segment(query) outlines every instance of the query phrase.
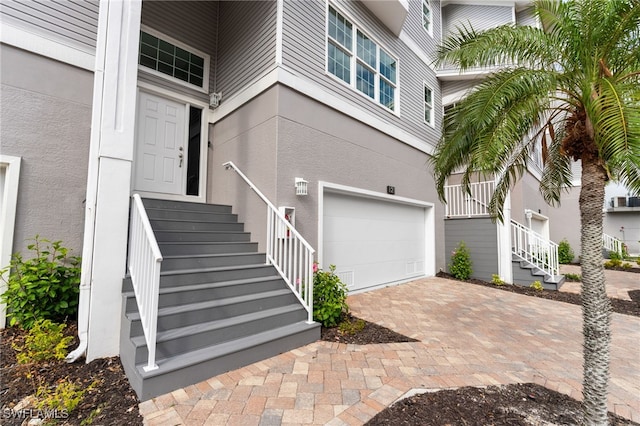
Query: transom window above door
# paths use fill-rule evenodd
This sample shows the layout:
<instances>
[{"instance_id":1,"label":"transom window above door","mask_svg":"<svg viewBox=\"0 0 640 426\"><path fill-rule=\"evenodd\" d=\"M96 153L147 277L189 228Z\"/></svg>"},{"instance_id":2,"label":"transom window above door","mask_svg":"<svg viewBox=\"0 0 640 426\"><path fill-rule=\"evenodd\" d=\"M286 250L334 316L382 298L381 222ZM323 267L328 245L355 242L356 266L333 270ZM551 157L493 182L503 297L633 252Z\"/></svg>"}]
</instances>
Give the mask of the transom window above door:
<instances>
[{"instance_id":1,"label":"transom window above door","mask_svg":"<svg viewBox=\"0 0 640 426\"><path fill-rule=\"evenodd\" d=\"M152 70L158 73L206 90L207 86L209 59L207 55L201 54L164 36L146 31L142 29L140 33L139 56L139 65Z\"/></svg>"},{"instance_id":2,"label":"transom window above door","mask_svg":"<svg viewBox=\"0 0 640 426\"><path fill-rule=\"evenodd\" d=\"M328 6L329 13L327 31L327 71L331 74L370 98L392 111L397 111L397 77L398 61L363 31L332 7Z\"/></svg>"}]
</instances>

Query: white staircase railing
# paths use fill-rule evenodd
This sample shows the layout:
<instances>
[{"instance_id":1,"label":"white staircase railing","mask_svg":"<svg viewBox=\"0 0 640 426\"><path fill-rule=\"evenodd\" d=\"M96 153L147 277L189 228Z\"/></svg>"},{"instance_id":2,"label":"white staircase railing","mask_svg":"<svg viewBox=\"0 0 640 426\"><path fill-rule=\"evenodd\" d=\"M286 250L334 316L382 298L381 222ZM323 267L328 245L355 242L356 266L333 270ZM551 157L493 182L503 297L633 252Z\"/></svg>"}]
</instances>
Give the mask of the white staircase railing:
<instances>
[{"instance_id":1,"label":"white staircase railing","mask_svg":"<svg viewBox=\"0 0 640 426\"><path fill-rule=\"evenodd\" d=\"M612 236L603 233L602 239L603 241L603 248L609 251L618 253L618 254L622 255L623 251L623 242L618 239Z\"/></svg>"},{"instance_id":2,"label":"white staircase railing","mask_svg":"<svg viewBox=\"0 0 640 426\"><path fill-rule=\"evenodd\" d=\"M558 245L532 230L519 223L511 220L511 236L512 254L532 264L549 275L554 279L559 273Z\"/></svg>"},{"instance_id":3,"label":"white staircase railing","mask_svg":"<svg viewBox=\"0 0 640 426\"><path fill-rule=\"evenodd\" d=\"M495 181L485 181L470 184L470 194L463 190L463 185L448 185L444 187L445 191L445 199L447 200L445 216L450 218L457 217L465 217L484 216L489 215L489 211L488 207L495 187Z\"/></svg>"},{"instance_id":4,"label":"white staircase railing","mask_svg":"<svg viewBox=\"0 0 640 426\"><path fill-rule=\"evenodd\" d=\"M148 352L147 366L143 368L146 372L158 368L155 361L158 307L160 272L161 263L163 259L153 232L141 198L138 194L134 194L132 206L128 264L128 268L136 299Z\"/></svg>"},{"instance_id":5,"label":"white staircase railing","mask_svg":"<svg viewBox=\"0 0 640 426\"><path fill-rule=\"evenodd\" d=\"M228 170L233 169L258 196L267 206L267 245L266 249L267 263L273 265L306 309L308 313L308 322L313 322L313 256L315 251L286 218L239 169L233 162L227 162L222 165Z\"/></svg>"}]
</instances>

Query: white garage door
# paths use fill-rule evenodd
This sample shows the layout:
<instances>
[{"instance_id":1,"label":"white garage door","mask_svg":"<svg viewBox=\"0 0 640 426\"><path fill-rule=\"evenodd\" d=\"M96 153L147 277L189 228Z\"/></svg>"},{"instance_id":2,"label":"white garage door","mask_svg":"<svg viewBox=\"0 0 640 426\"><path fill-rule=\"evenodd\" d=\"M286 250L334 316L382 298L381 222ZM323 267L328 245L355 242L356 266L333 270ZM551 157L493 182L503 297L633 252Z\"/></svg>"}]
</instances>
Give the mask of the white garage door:
<instances>
[{"instance_id":1,"label":"white garage door","mask_svg":"<svg viewBox=\"0 0 640 426\"><path fill-rule=\"evenodd\" d=\"M323 212L323 264L327 269L330 264L336 265L336 271L351 292L368 288L397 282L424 275L425 271L425 207L395 203L381 200L335 193L325 193Z\"/></svg>"}]
</instances>

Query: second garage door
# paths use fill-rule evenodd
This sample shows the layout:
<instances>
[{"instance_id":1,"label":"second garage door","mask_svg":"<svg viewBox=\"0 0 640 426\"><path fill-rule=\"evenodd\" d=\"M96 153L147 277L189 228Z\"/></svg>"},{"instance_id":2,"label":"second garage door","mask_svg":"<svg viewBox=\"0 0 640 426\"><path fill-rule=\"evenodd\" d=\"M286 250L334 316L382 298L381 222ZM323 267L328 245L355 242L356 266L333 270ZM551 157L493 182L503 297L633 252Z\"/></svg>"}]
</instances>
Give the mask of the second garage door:
<instances>
[{"instance_id":1,"label":"second garage door","mask_svg":"<svg viewBox=\"0 0 640 426\"><path fill-rule=\"evenodd\" d=\"M338 193L325 193L323 211L323 264L327 269L330 264L336 265L336 271L347 285L350 291L358 291L372 287L395 283L424 275L425 271L425 217L426 211L424 207Z\"/></svg>"}]
</instances>

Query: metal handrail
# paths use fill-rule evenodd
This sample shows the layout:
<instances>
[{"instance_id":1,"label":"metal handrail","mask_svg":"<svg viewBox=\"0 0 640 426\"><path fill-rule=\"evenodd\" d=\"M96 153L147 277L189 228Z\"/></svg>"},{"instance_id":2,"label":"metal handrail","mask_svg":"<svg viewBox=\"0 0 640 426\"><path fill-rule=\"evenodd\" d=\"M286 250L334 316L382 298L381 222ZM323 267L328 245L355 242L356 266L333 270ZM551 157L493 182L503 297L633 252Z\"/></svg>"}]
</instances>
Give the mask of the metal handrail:
<instances>
[{"instance_id":1,"label":"metal handrail","mask_svg":"<svg viewBox=\"0 0 640 426\"><path fill-rule=\"evenodd\" d=\"M558 244L548 239L532 230L517 222L512 220L511 223L511 237L512 253L516 256L532 264L549 275L554 279L559 273Z\"/></svg>"},{"instance_id":2,"label":"metal handrail","mask_svg":"<svg viewBox=\"0 0 640 426\"><path fill-rule=\"evenodd\" d=\"M142 369L149 371L159 368L155 362L156 348L157 324L160 272L160 268L163 258L153 232L145 209L139 194L134 194L132 207L128 265L144 335L148 350L148 358L147 365Z\"/></svg>"},{"instance_id":3,"label":"metal handrail","mask_svg":"<svg viewBox=\"0 0 640 426\"><path fill-rule=\"evenodd\" d=\"M267 264L272 264L308 312L308 322L313 322L313 256L315 251L312 247L276 207L268 199L244 174L232 161L222 164L228 170L234 170L267 206L267 248L266 252Z\"/></svg>"},{"instance_id":4,"label":"metal handrail","mask_svg":"<svg viewBox=\"0 0 640 426\"><path fill-rule=\"evenodd\" d=\"M445 186L446 211L445 215L448 217L470 217L485 216L490 214L488 207L495 187L495 181L474 182L469 185L470 193L465 192L462 184Z\"/></svg>"}]
</instances>

